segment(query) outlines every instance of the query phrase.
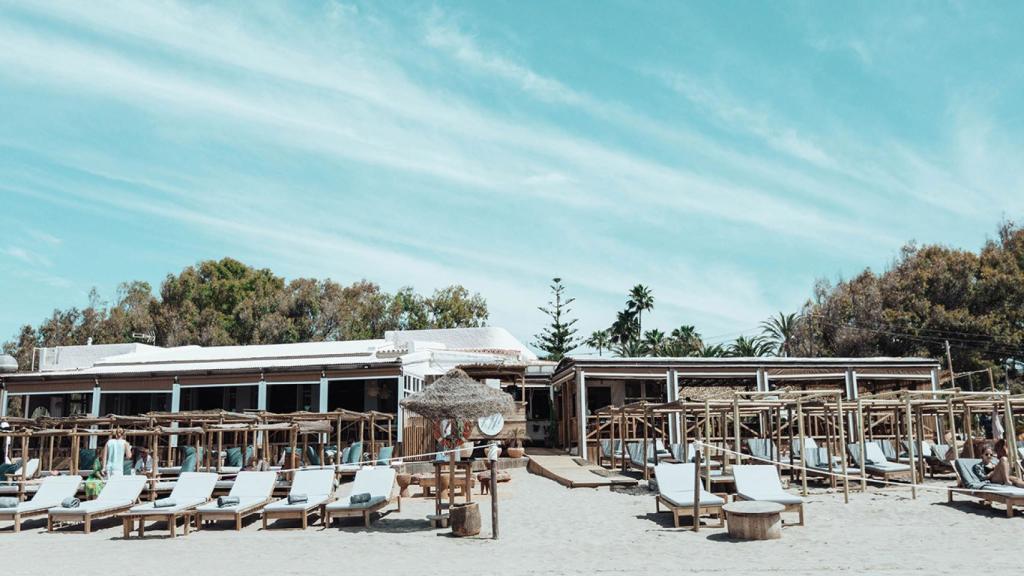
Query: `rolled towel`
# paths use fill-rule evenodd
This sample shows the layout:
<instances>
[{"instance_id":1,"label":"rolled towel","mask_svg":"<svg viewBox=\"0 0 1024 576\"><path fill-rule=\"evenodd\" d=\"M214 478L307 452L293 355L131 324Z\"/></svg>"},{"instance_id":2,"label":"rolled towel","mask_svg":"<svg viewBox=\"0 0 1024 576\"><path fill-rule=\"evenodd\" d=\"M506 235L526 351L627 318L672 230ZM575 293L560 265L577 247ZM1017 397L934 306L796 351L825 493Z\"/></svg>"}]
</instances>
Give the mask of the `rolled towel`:
<instances>
[{"instance_id":1,"label":"rolled towel","mask_svg":"<svg viewBox=\"0 0 1024 576\"><path fill-rule=\"evenodd\" d=\"M78 508L80 504L80 499L73 497L67 497L61 503L62 508Z\"/></svg>"},{"instance_id":2,"label":"rolled towel","mask_svg":"<svg viewBox=\"0 0 1024 576\"><path fill-rule=\"evenodd\" d=\"M305 494L289 494L288 499L288 503L290 504L303 503L308 502L308 496Z\"/></svg>"},{"instance_id":3,"label":"rolled towel","mask_svg":"<svg viewBox=\"0 0 1024 576\"><path fill-rule=\"evenodd\" d=\"M238 505L241 502L239 497L226 496L222 496L217 498L217 507L221 508Z\"/></svg>"},{"instance_id":4,"label":"rolled towel","mask_svg":"<svg viewBox=\"0 0 1024 576\"><path fill-rule=\"evenodd\" d=\"M15 508L18 506L19 500L13 497L4 497L0 499L0 508Z\"/></svg>"},{"instance_id":5,"label":"rolled towel","mask_svg":"<svg viewBox=\"0 0 1024 576\"><path fill-rule=\"evenodd\" d=\"M176 504L175 500L168 498L160 499L153 502L153 508L165 508L174 507Z\"/></svg>"},{"instance_id":6,"label":"rolled towel","mask_svg":"<svg viewBox=\"0 0 1024 576\"><path fill-rule=\"evenodd\" d=\"M355 504L363 504L369 502L371 499L371 493L358 493L350 496L350 503Z\"/></svg>"}]
</instances>

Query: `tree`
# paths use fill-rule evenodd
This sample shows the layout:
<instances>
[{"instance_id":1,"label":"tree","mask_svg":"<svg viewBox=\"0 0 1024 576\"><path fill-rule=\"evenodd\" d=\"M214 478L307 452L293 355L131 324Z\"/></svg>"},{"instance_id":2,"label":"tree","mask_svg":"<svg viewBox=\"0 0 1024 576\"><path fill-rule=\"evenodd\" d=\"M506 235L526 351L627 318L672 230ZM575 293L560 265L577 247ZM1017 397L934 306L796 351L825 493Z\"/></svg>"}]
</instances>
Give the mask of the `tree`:
<instances>
[{"instance_id":1,"label":"tree","mask_svg":"<svg viewBox=\"0 0 1024 576\"><path fill-rule=\"evenodd\" d=\"M933 245L907 244L887 269L878 272L868 269L850 278L833 283L823 280L816 281L812 296L804 305L791 342L793 353L827 356L908 356L944 358L945 342L949 340L954 365L959 372L992 368L1013 378L1019 378L1017 369L1024 360L1024 229L1011 222L1003 222L995 238L988 240L978 252Z\"/></svg>"},{"instance_id":2,"label":"tree","mask_svg":"<svg viewBox=\"0 0 1024 576\"><path fill-rule=\"evenodd\" d=\"M630 339L613 345L613 350L619 357L628 358L635 358L645 356L645 349L643 344L637 339Z\"/></svg>"},{"instance_id":3,"label":"tree","mask_svg":"<svg viewBox=\"0 0 1024 576\"><path fill-rule=\"evenodd\" d=\"M537 339L535 346L546 353L546 358L550 360L559 361L578 346L579 342L575 335L578 331L573 327L578 319L567 319L571 312L570 306L576 298L565 298L565 288L560 278L556 277L550 287L553 299L549 301L547 307L537 307L550 318L550 324L534 337Z\"/></svg>"},{"instance_id":4,"label":"tree","mask_svg":"<svg viewBox=\"0 0 1024 576\"><path fill-rule=\"evenodd\" d=\"M657 329L653 329L646 332L642 343L645 354L649 356L662 356L666 342L665 333Z\"/></svg>"},{"instance_id":5,"label":"tree","mask_svg":"<svg viewBox=\"0 0 1024 576\"><path fill-rule=\"evenodd\" d=\"M608 349L611 343L610 329L593 331L591 335L584 343L586 345L597 350L599 355L602 356L602 351Z\"/></svg>"},{"instance_id":6,"label":"tree","mask_svg":"<svg viewBox=\"0 0 1024 576\"><path fill-rule=\"evenodd\" d=\"M297 278L289 282L266 269L257 269L230 258L200 262L164 279L156 296L148 283L138 281L121 283L113 304L105 303L95 289L90 293L87 307L56 310L35 328L26 325L13 341L4 344L18 359L23 369L29 368L34 347L98 343L130 342L139 337L154 337L153 343L161 346L204 345L228 345L381 338L389 330L483 326L488 316L485 298L458 285L437 289L427 298L406 287L391 295L376 284L363 279L346 286L328 279Z\"/></svg>"},{"instance_id":7,"label":"tree","mask_svg":"<svg viewBox=\"0 0 1024 576\"><path fill-rule=\"evenodd\" d=\"M637 334L642 333L642 316L643 312L653 310L654 304L654 298L650 289L642 284L637 284L631 290L629 294L629 309L633 310L636 314L637 322Z\"/></svg>"},{"instance_id":8,"label":"tree","mask_svg":"<svg viewBox=\"0 0 1024 576\"><path fill-rule=\"evenodd\" d=\"M670 337L671 342L670 345L675 353L670 355L679 357L697 355L703 344L701 337L694 326L690 325L682 325L672 331Z\"/></svg>"},{"instance_id":9,"label":"tree","mask_svg":"<svg viewBox=\"0 0 1024 576\"><path fill-rule=\"evenodd\" d=\"M615 320L609 330L612 343L620 344L627 341L638 339L640 333L638 320L635 312L627 308L628 309L618 312Z\"/></svg>"},{"instance_id":10,"label":"tree","mask_svg":"<svg viewBox=\"0 0 1024 576\"><path fill-rule=\"evenodd\" d=\"M695 355L699 357L704 357L708 358L717 357L725 357L729 355L728 350L721 344L705 345L703 343Z\"/></svg>"},{"instance_id":11,"label":"tree","mask_svg":"<svg viewBox=\"0 0 1024 576\"><path fill-rule=\"evenodd\" d=\"M728 355L735 357L760 357L769 355L772 350L772 343L759 336L750 338L744 336L740 336L728 347Z\"/></svg>"},{"instance_id":12,"label":"tree","mask_svg":"<svg viewBox=\"0 0 1024 576\"><path fill-rule=\"evenodd\" d=\"M772 317L761 323L763 339L770 342L775 346L775 355L787 357L792 355L791 354L796 326L799 320L799 316L795 313L786 314L779 312L777 317Z\"/></svg>"}]
</instances>

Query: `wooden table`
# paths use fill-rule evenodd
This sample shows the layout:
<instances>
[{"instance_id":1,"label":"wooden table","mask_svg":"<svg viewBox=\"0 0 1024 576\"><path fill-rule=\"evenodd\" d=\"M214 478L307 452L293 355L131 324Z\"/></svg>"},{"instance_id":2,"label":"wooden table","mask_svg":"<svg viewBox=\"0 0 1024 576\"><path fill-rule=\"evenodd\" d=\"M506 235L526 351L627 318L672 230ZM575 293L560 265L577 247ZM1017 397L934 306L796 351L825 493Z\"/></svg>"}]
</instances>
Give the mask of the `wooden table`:
<instances>
[{"instance_id":1,"label":"wooden table","mask_svg":"<svg viewBox=\"0 0 1024 576\"><path fill-rule=\"evenodd\" d=\"M728 532L731 537L746 540L758 540L777 539L781 538L781 513L786 508L782 505L773 502L753 501L735 501L723 506L726 518Z\"/></svg>"}]
</instances>

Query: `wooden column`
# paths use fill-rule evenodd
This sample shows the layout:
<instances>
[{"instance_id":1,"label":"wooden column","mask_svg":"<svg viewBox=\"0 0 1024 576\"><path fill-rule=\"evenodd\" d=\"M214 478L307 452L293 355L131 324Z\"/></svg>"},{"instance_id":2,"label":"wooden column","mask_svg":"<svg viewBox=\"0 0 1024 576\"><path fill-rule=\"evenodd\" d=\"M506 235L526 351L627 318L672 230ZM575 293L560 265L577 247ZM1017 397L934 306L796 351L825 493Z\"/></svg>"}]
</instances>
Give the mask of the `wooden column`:
<instances>
[{"instance_id":1,"label":"wooden column","mask_svg":"<svg viewBox=\"0 0 1024 576\"><path fill-rule=\"evenodd\" d=\"M797 416L798 422L799 440L801 448L801 466L806 468L808 459L805 453L806 448L804 422L802 404L802 399L798 397L797 402ZM806 472L802 470L800 474L801 478L801 491L804 496L808 496L807 483L807 476Z\"/></svg>"},{"instance_id":2,"label":"wooden column","mask_svg":"<svg viewBox=\"0 0 1024 576\"><path fill-rule=\"evenodd\" d=\"M844 496L844 503L849 503L849 483L847 461L845 454L846 449L845 420L842 395L838 393L836 397L837 407L837 413L839 438L841 453L845 455L841 458ZM861 474L864 475L864 470L861 468Z\"/></svg>"}]
</instances>

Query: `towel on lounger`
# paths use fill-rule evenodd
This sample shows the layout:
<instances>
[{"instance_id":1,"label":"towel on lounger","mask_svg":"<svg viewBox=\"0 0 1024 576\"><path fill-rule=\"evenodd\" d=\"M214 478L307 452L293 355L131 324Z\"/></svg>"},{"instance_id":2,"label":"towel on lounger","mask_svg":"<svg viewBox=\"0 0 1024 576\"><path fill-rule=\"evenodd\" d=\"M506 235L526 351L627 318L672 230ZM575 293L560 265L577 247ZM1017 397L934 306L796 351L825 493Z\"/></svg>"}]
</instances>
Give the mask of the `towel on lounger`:
<instances>
[{"instance_id":1,"label":"towel on lounger","mask_svg":"<svg viewBox=\"0 0 1024 576\"><path fill-rule=\"evenodd\" d=\"M308 501L308 496L304 494L297 494L291 495L291 493L288 497L288 503L291 504L304 503Z\"/></svg>"},{"instance_id":2,"label":"towel on lounger","mask_svg":"<svg viewBox=\"0 0 1024 576\"><path fill-rule=\"evenodd\" d=\"M221 508L238 505L241 502L239 497L226 496L222 496L217 498L217 507Z\"/></svg>"},{"instance_id":3,"label":"towel on lounger","mask_svg":"<svg viewBox=\"0 0 1024 576\"><path fill-rule=\"evenodd\" d=\"M17 508L19 501L17 498L9 497L0 498L0 508Z\"/></svg>"},{"instance_id":4,"label":"towel on lounger","mask_svg":"<svg viewBox=\"0 0 1024 576\"><path fill-rule=\"evenodd\" d=\"M350 503L355 504L361 504L369 502L371 498L371 493L360 493L350 496Z\"/></svg>"},{"instance_id":5,"label":"towel on lounger","mask_svg":"<svg viewBox=\"0 0 1024 576\"><path fill-rule=\"evenodd\" d=\"M80 503L80 499L73 497L69 497L62 500L61 505L64 508L75 508L79 507Z\"/></svg>"},{"instance_id":6,"label":"towel on lounger","mask_svg":"<svg viewBox=\"0 0 1024 576\"><path fill-rule=\"evenodd\" d=\"M174 507L176 504L175 500L168 498L160 499L153 502L153 508L165 508Z\"/></svg>"}]
</instances>

